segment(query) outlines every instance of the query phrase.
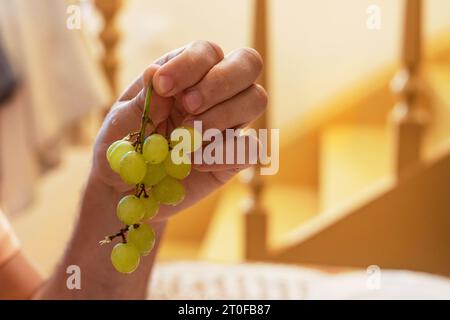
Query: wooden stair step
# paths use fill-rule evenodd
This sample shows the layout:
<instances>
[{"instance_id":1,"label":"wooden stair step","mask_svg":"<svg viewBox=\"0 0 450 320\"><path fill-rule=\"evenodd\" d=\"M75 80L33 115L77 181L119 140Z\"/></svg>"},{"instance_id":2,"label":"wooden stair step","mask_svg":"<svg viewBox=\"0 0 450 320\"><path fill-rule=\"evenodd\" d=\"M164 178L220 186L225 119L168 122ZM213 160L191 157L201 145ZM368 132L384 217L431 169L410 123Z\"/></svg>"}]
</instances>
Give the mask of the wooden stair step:
<instances>
[{"instance_id":1,"label":"wooden stair step","mask_svg":"<svg viewBox=\"0 0 450 320\"><path fill-rule=\"evenodd\" d=\"M431 89L431 122L425 137L424 157L429 158L435 153L446 149L450 143L450 69L450 63L434 63L426 66L424 74L427 84Z\"/></svg>"},{"instance_id":2,"label":"wooden stair step","mask_svg":"<svg viewBox=\"0 0 450 320\"><path fill-rule=\"evenodd\" d=\"M450 108L450 63L434 63L426 66L424 73L424 77L433 91L439 98L443 102Z\"/></svg>"},{"instance_id":3,"label":"wooden stair step","mask_svg":"<svg viewBox=\"0 0 450 320\"><path fill-rule=\"evenodd\" d=\"M249 197L249 193L246 186L237 181L229 185L221 198L207 234L203 242L200 258L212 261L231 262L243 261L244 257L244 217ZM264 195L264 205L267 209L269 230L268 231L269 243L274 246L281 240L284 235L292 230L312 217L317 213L318 205L317 194L309 188L286 186L273 184L267 186Z\"/></svg>"},{"instance_id":4,"label":"wooden stair step","mask_svg":"<svg viewBox=\"0 0 450 320\"><path fill-rule=\"evenodd\" d=\"M387 128L383 125L362 125L338 124L336 125L331 125L324 130L321 135L320 166L320 211L329 209L345 201L377 181L390 174L390 159L391 151Z\"/></svg>"},{"instance_id":5,"label":"wooden stair step","mask_svg":"<svg viewBox=\"0 0 450 320\"><path fill-rule=\"evenodd\" d=\"M163 241L160 248L158 252L158 261L184 260L194 260L198 258L201 247L201 242L197 241L192 241L186 240L182 241L173 239L169 241Z\"/></svg>"},{"instance_id":6,"label":"wooden stair step","mask_svg":"<svg viewBox=\"0 0 450 320\"><path fill-rule=\"evenodd\" d=\"M317 191L313 189L304 187L297 187L278 185L269 186L267 188L264 199L264 208L266 208L268 216L268 243L273 246L277 246L282 241L282 237L293 230L296 226L301 225L313 217L318 214L319 206Z\"/></svg>"},{"instance_id":7,"label":"wooden stair step","mask_svg":"<svg viewBox=\"0 0 450 320\"><path fill-rule=\"evenodd\" d=\"M375 264L382 268L392 268L416 270L450 275L450 235L448 231L450 227L448 191L450 187L450 153L448 148L447 152L431 160L413 175L399 184L393 179L381 180L366 191L364 195L361 194L343 204L333 208L329 214L320 214L287 236L283 247L277 248L270 253L270 259L279 262L297 262L341 266L364 267Z\"/></svg>"}]
</instances>

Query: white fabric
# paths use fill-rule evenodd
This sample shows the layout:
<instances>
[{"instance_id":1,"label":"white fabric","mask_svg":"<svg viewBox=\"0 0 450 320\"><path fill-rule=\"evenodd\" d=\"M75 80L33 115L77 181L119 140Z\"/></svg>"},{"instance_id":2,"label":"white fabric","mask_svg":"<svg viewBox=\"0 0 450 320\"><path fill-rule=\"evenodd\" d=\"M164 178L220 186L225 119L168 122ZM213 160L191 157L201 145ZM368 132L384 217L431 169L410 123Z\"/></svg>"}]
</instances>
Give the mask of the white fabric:
<instances>
[{"instance_id":1,"label":"white fabric","mask_svg":"<svg viewBox=\"0 0 450 320\"><path fill-rule=\"evenodd\" d=\"M31 198L33 183L41 170L57 164L61 153L60 146L61 141L68 136L68 130L89 114L96 108L106 106L112 99L107 83L98 63L90 52L80 30L71 30L66 27L67 13L67 2L59 0L42 0L38 1L20 0L0 0L0 28L9 58L19 77L20 87L16 96L0 109L0 188L0 198L9 213L22 209Z\"/></svg>"},{"instance_id":2,"label":"white fabric","mask_svg":"<svg viewBox=\"0 0 450 320\"><path fill-rule=\"evenodd\" d=\"M380 274L373 278L373 274L369 274L364 271L358 271L334 274L326 273L309 268L271 264L219 264L195 262L179 262L175 263L161 263L156 265L150 289L149 299L450 299L450 281L446 278L422 273L406 271L385 270L381 269Z\"/></svg>"}]
</instances>

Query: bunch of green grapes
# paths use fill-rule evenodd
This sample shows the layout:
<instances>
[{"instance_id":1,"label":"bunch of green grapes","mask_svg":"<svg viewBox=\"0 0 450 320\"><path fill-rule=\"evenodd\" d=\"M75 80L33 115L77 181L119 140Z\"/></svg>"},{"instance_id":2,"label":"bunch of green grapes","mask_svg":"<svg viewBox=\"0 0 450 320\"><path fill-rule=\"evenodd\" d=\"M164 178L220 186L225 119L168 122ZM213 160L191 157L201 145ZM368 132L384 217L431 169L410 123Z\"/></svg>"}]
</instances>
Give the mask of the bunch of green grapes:
<instances>
[{"instance_id":1,"label":"bunch of green grapes","mask_svg":"<svg viewBox=\"0 0 450 320\"><path fill-rule=\"evenodd\" d=\"M117 217L126 226L117 233L111 236L107 236L101 243L108 243L117 237L121 237L122 241L114 246L111 253L111 262L117 271L123 273L131 273L138 267L141 257L149 254L155 245L155 232L146 222L155 217L161 205L170 205L175 206L182 202L186 192L184 186L180 181L188 177L191 171L191 164L189 155L201 146L201 135L191 127L178 127L171 134L179 139L168 139L162 135L154 133L145 138L146 126L151 121L148 117L152 92L149 85L142 119L141 130L111 144L106 153L106 157L111 169L119 175L123 181L131 186L135 186L135 193L124 196L117 205ZM182 145L186 148L173 148L183 141L183 137L191 139Z\"/></svg>"}]
</instances>

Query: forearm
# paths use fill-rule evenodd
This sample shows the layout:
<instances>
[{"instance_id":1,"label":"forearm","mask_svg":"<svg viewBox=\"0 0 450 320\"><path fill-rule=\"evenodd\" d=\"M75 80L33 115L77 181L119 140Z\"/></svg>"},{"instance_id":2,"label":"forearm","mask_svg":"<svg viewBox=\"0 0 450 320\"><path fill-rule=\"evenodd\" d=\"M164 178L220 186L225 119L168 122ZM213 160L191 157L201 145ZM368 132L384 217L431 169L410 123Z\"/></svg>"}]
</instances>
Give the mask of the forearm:
<instances>
[{"instance_id":1,"label":"forearm","mask_svg":"<svg viewBox=\"0 0 450 320\"><path fill-rule=\"evenodd\" d=\"M141 299L145 298L150 275L162 234L165 226L165 222L156 222L152 224L157 234L157 239L155 248L150 255L142 258L140 266L134 273L125 275L115 271L110 262L110 254L112 247L98 245L99 241L107 235L113 234L122 227L115 217L115 208L118 201L123 196L91 176L86 187L82 202L80 215L71 240L63 258L53 275L36 295L37 299ZM66 283L67 279L70 275L66 273L67 267L71 265L76 265L80 267L81 273L81 289L68 290Z\"/></svg>"}]
</instances>

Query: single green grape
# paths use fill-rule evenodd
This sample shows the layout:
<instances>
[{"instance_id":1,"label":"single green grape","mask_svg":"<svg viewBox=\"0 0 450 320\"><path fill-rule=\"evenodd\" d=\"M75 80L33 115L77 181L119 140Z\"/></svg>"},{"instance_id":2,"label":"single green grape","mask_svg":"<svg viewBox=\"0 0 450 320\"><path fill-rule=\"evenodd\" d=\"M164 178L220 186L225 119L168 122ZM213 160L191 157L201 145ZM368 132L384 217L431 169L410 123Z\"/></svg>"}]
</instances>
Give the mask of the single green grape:
<instances>
[{"instance_id":1,"label":"single green grape","mask_svg":"<svg viewBox=\"0 0 450 320\"><path fill-rule=\"evenodd\" d=\"M111 154L113 150L119 143L123 141L124 140L119 140L114 142L109 146L109 148L107 149L106 156L109 163L111 159Z\"/></svg>"},{"instance_id":2,"label":"single green grape","mask_svg":"<svg viewBox=\"0 0 450 320\"><path fill-rule=\"evenodd\" d=\"M127 243L120 243L116 245L112 250L110 258L113 265L116 270L121 273L131 273L136 270L139 264L140 260L140 254L138 249L134 246Z\"/></svg>"},{"instance_id":3,"label":"single green grape","mask_svg":"<svg viewBox=\"0 0 450 320\"><path fill-rule=\"evenodd\" d=\"M162 163L155 164L147 163L147 169L146 174L142 182L143 183L148 187L156 185L159 182L166 176L166 172L164 166L164 164Z\"/></svg>"},{"instance_id":4,"label":"single green grape","mask_svg":"<svg viewBox=\"0 0 450 320\"><path fill-rule=\"evenodd\" d=\"M124 155L121 160L120 163L119 173L122 180L129 184L134 185L138 184L142 181L146 174L147 166L143 157L141 154L135 151L130 151Z\"/></svg>"},{"instance_id":5,"label":"single green grape","mask_svg":"<svg viewBox=\"0 0 450 320\"><path fill-rule=\"evenodd\" d=\"M141 202L143 203L145 210L144 216L141 220L146 221L154 217L157 213L159 209L159 203L154 197L152 193L151 193L146 196L148 197L142 196L141 197Z\"/></svg>"},{"instance_id":6,"label":"single green grape","mask_svg":"<svg viewBox=\"0 0 450 320\"><path fill-rule=\"evenodd\" d=\"M127 239L128 243L138 249L139 253L144 256L149 254L153 248L155 243L155 233L153 229L149 225L145 224L140 224L137 228L133 228L128 232Z\"/></svg>"},{"instance_id":7,"label":"single green grape","mask_svg":"<svg viewBox=\"0 0 450 320\"><path fill-rule=\"evenodd\" d=\"M127 225L132 225L140 222L143 218L145 214L145 207L143 202L139 198L134 195L127 195L120 200L117 206L117 215L120 221Z\"/></svg>"},{"instance_id":8,"label":"single green grape","mask_svg":"<svg viewBox=\"0 0 450 320\"><path fill-rule=\"evenodd\" d=\"M184 199L185 195L185 189L183 185L176 179L169 176L166 176L163 180L153 187L152 191L155 199L161 203L168 205L172 205L174 206L180 203Z\"/></svg>"},{"instance_id":9,"label":"single green grape","mask_svg":"<svg viewBox=\"0 0 450 320\"><path fill-rule=\"evenodd\" d=\"M146 161L153 164L161 163L166 158L169 149L168 142L165 137L159 134L153 134L145 139L143 146L143 155Z\"/></svg>"},{"instance_id":10,"label":"single green grape","mask_svg":"<svg viewBox=\"0 0 450 320\"><path fill-rule=\"evenodd\" d=\"M190 141L190 144L188 144L188 149L183 151L185 151L185 153L189 153L194 152L201 147L202 143L202 135L198 131L191 127L187 126L182 126L173 130L171 134L170 146L173 148L182 141L183 141L184 137L188 137ZM177 137L180 136L179 138ZM174 137L173 139L171 138Z\"/></svg>"},{"instance_id":11,"label":"single green grape","mask_svg":"<svg viewBox=\"0 0 450 320\"><path fill-rule=\"evenodd\" d=\"M134 148L132 144L128 141L120 141L114 148L110 150L109 154L109 158L107 152L107 158L109 162L110 166L114 172L119 173L120 167L120 163L123 156L127 153L134 150Z\"/></svg>"},{"instance_id":12,"label":"single green grape","mask_svg":"<svg viewBox=\"0 0 450 320\"><path fill-rule=\"evenodd\" d=\"M169 156L164 160L164 164L165 170L167 174L168 175L179 180L183 180L184 179L190 174L191 170L191 166L190 159L187 155L183 155L179 157L176 161L182 161L178 164L174 163L174 158L176 155L173 150L169 153Z\"/></svg>"}]
</instances>

